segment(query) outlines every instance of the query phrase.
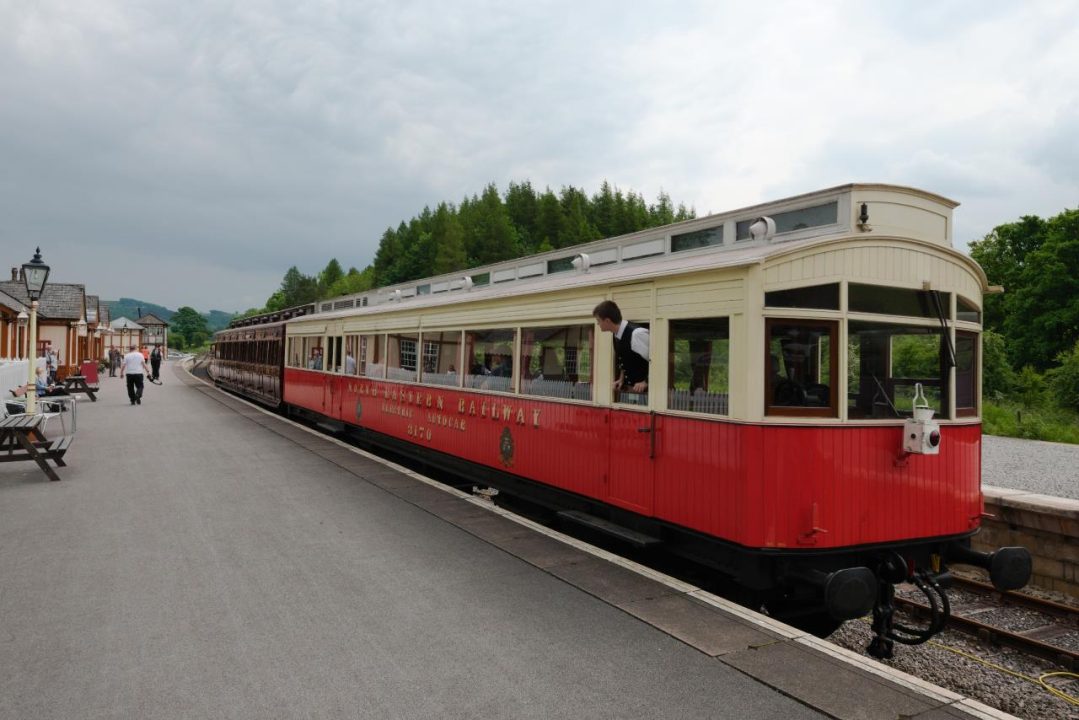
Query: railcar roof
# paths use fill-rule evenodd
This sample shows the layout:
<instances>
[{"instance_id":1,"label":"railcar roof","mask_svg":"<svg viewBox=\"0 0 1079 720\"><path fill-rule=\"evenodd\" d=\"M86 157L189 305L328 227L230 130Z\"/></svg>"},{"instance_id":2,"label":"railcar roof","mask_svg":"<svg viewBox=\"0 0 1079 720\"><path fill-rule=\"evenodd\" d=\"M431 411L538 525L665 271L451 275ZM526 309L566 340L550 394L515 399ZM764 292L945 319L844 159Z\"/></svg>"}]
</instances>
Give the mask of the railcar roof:
<instances>
[{"instance_id":1,"label":"railcar roof","mask_svg":"<svg viewBox=\"0 0 1079 720\"><path fill-rule=\"evenodd\" d=\"M923 241L965 259L951 247L951 212L958 204L944 197L913 188L881 184L848 184L624 235L444 275L409 282L319 302L317 312L287 322L318 318L325 319L437 306L522 295L529 295L592 285L613 284L672 274L753 265L772 257L812 246L849 238ZM747 225L761 216L777 218L777 233L764 239L745 239ZM722 240L706 239L709 244L691 249L675 249L676 240L704 232L718 232ZM592 266L587 272L552 268L552 263L565 263L584 252L591 258ZM831 217L811 219L800 214L826 209ZM489 282L467 287L482 277ZM881 220L881 227L872 227L875 219ZM788 226L779 227L785 217ZM923 231L914 229L921 222Z\"/></svg>"}]
</instances>

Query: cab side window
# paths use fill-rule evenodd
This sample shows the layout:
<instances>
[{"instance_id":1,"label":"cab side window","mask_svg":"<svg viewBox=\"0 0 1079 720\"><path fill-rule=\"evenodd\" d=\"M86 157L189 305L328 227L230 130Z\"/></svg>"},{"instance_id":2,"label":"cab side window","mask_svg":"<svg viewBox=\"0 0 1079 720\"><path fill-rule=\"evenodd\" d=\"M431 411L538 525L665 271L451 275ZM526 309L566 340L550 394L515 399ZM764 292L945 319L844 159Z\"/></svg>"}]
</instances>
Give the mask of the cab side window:
<instances>
[{"instance_id":1,"label":"cab side window","mask_svg":"<svg viewBox=\"0 0 1079 720\"><path fill-rule=\"evenodd\" d=\"M836 398L838 364L836 343L839 323L833 321L768 318L766 322L766 345L765 370L766 386L765 406L767 415L836 417L838 413Z\"/></svg>"}]
</instances>

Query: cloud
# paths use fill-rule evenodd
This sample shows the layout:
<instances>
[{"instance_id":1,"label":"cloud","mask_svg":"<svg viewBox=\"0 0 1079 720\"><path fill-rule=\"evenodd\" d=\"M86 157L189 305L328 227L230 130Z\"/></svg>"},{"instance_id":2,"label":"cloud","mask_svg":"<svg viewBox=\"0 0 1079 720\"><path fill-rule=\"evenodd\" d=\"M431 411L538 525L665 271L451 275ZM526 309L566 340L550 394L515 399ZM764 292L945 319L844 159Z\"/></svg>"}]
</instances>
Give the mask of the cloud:
<instances>
[{"instance_id":1,"label":"cloud","mask_svg":"<svg viewBox=\"0 0 1079 720\"><path fill-rule=\"evenodd\" d=\"M40 242L58 275L105 296L134 296L170 305L240 309L263 303L291 264L314 273L331 257L360 268L371 261L382 231L428 206L478 193L486 183L529 179L538 187L573 184L595 191L604 179L653 199L662 189L703 214L851 181L897 182L921 187L962 201L956 238L964 242L1024 213L1055 214L1077 198L1075 150L1078 29L1064 4L957 2L912 6L908 3L662 3L638 9L614 2L453 3L244 2L115 2L0 2L0 157L0 242L16 265Z\"/></svg>"}]
</instances>

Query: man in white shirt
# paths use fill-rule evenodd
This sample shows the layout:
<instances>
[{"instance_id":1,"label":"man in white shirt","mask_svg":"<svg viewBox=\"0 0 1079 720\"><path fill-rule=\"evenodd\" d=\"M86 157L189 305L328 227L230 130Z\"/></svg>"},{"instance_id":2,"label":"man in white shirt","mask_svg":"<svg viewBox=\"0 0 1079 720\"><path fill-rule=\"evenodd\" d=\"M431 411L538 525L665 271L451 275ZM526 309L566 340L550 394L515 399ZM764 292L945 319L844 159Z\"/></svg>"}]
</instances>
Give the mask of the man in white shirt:
<instances>
[{"instance_id":1,"label":"man in white shirt","mask_svg":"<svg viewBox=\"0 0 1079 720\"><path fill-rule=\"evenodd\" d=\"M144 377L149 371L145 358L135 345L131 345L121 364L121 377L127 376L127 390L131 405L141 405L141 399L143 392Z\"/></svg>"}]
</instances>

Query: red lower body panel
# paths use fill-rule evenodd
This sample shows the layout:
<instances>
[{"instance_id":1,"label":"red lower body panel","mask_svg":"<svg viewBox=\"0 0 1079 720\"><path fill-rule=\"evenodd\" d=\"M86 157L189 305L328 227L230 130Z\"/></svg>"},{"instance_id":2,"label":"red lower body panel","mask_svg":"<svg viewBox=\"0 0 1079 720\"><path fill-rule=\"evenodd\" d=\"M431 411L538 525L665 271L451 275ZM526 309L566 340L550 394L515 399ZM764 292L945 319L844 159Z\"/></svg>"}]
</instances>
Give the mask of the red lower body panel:
<instances>
[{"instance_id":1,"label":"red lower body panel","mask_svg":"<svg viewBox=\"0 0 1079 720\"><path fill-rule=\"evenodd\" d=\"M945 425L939 456L900 456L902 426L798 426L754 425L588 406L540 399L378 381L286 368L284 401L335 419L749 547L758 548L823 549L965 534L978 527L982 510L980 486L980 425Z\"/></svg>"}]
</instances>

